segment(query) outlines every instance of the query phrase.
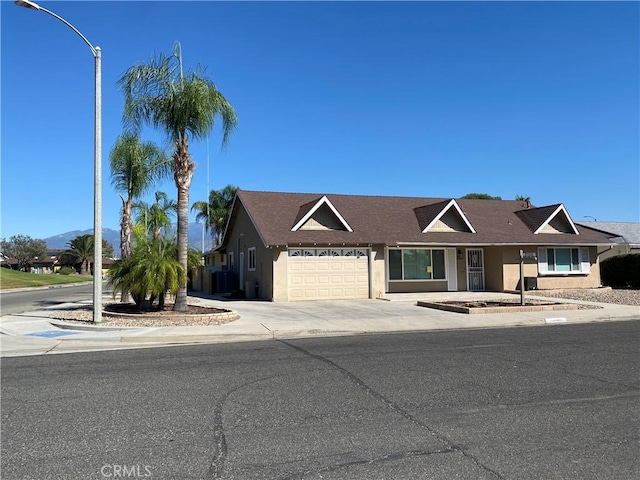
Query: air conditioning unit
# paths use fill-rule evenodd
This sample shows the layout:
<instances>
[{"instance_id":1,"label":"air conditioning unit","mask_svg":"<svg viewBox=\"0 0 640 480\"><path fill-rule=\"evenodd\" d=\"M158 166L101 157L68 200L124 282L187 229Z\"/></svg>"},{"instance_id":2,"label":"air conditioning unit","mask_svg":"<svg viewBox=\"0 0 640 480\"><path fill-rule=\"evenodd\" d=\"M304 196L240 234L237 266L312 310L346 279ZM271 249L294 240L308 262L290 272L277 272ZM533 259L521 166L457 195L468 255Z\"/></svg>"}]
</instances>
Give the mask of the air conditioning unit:
<instances>
[{"instance_id":1,"label":"air conditioning unit","mask_svg":"<svg viewBox=\"0 0 640 480\"><path fill-rule=\"evenodd\" d=\"M525 287L525 291L536 290L538 289L537 282L537 277L525 277L524 280Z\"/></svg>"}]
</instances>

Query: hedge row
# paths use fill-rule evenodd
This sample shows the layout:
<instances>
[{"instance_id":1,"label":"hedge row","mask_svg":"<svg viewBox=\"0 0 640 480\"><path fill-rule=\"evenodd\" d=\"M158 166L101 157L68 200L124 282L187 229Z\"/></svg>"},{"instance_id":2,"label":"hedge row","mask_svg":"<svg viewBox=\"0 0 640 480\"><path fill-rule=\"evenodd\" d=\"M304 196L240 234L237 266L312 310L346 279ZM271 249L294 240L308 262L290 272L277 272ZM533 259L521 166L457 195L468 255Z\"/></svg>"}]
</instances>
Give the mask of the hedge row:
<instances>
[{"instance_id":1,"label":"hedge row","mask_svg":"<svg viewBox=\"0 0 640 480\"><path fill-rule=\"evenodd\" d=\"M601 275L601 280L603 285L615 288L640 288L640 254L628 254L611 257L602 261L600 265Z\"/></svg>"}]
</instances>

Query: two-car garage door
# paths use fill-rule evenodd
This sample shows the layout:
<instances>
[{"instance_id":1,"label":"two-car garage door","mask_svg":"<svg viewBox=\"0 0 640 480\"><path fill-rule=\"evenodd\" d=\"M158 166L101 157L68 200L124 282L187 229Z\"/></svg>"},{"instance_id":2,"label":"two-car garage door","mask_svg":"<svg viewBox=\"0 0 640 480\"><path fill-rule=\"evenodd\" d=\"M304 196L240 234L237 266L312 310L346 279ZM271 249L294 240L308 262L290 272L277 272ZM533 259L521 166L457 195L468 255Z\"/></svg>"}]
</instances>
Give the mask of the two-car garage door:
<instances>
[{"instance_id":1,"label":"two-car garage door","mask_svg":"<svg viewBox=\"0 0 640 480\"><path fill-rule=\"evenodd\" d=\"M369 298L369 257L367 249L347 248L302 248L288 250L288 297L290 301L330 299L350 299Z\"/></svg>"}]
</instances>

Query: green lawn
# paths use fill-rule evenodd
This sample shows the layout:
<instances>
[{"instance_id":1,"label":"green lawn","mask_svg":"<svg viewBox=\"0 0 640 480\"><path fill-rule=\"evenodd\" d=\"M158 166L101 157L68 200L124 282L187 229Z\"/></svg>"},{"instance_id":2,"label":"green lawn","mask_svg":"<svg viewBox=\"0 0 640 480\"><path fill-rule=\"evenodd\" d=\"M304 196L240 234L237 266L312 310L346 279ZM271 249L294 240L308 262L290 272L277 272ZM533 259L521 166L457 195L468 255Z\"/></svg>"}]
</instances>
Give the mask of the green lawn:
<instances>
[{"instance_id":1,"label":"green lawn","mask_svg":"<svg viewBox=\"0 0 640 480\"><path fill-rule=\"evenodd\" d=\"M82 282L92 282L92 276L68 275L46 274L35 274L16 271L5 268L0 268L0 289L32 287L55 285Z\"/></svg>"}]
</instances>

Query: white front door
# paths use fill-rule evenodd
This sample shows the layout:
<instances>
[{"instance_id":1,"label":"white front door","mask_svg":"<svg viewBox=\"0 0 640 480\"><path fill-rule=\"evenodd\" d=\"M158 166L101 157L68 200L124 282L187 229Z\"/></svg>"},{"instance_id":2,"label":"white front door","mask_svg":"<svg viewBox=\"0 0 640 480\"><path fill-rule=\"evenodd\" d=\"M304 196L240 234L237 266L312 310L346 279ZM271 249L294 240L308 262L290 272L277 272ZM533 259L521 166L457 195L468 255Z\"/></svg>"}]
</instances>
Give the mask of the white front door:
<instances>
[{"instance_id":1,"label":"white front door","mask_svg":"<svg viewBox=\"0 0 640 480\"><path fill-rule=\"evenodd\" d=\"M483 255L483 249L467 249L467 291L485 291L484 278Z\"/></svg>"}]
</instances>

